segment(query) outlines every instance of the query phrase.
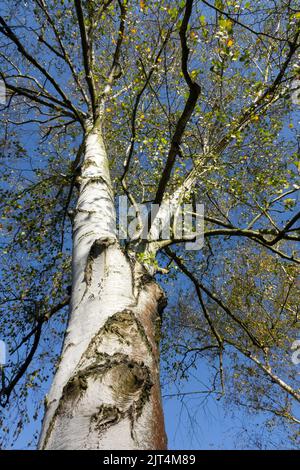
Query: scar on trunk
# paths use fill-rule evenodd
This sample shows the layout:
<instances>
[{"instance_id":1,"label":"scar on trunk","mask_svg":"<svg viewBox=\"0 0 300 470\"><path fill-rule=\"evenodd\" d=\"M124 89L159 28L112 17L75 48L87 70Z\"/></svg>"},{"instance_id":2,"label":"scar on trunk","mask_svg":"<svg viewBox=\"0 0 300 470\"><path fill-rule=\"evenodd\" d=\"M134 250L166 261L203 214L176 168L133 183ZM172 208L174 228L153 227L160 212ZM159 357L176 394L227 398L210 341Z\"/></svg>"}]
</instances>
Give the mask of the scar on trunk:
<instances>
[{"instance_id":1,"label":"scar on trunk","mask_svg":"<svg viewBox=\"0 0 300 470\"><path fill-rule=\"evenodd\" d=\"M114 400L113 404L109 403L104 403L99 406L98 411L91 416L90 425L90 430L96 429L100 435L113 425L128 417L130 422L131 434L132 439L136 439L134 431L134 426L139 417L141 416L145 405L150 399L151 390L154 384L151 380L151 373L149 368L142 363L130 360L125 355L120 363L110 368L107 372L109 376L110 387L112 390Z\"/></svg>"},{"instance_id":2,"label":"scar on trunk","mask_svg":"<svg viewBox=\"0 0 300 470\"><path fill-rule=\"evenodd\" d=\"M84 400L85 392L89 386L89 381L95 381L106 382L106 386L111 389L113 398L113 403L103 403L98 407L98 411L91 416L90 421L90 433L94 427L102 434L107 428L115 424L126 417L129 418L131 425L131 435L134 440L134 425L137 419L141 416L144 406L150 398L151 390L154 384L151 379L151 370L143 362L133 360L126 355L118 353L111 356L105 353L99 355L94 363L78 371L72 376L64 387L61 398L53 416L49 424L42 448L45 448L54 429L56 420L59 416L71 413L75 406L80 406L81 401Z\"/></svg>"},{"instance_id":3,"label":"scar on trunk","mask_svg":"<svg viewBox=\"0 0 300 470\"><path fill-rule=\"evenodd\" d=\"M93 267L95 260L110 246L116 243L116 239L111 237L100 238L95 240L92 244L90 248L85 267L84 272L83 281L86 285L82 298L79 304L83 301L84 298L87 293L92 281Z\"/></svg>"}]
</instances>

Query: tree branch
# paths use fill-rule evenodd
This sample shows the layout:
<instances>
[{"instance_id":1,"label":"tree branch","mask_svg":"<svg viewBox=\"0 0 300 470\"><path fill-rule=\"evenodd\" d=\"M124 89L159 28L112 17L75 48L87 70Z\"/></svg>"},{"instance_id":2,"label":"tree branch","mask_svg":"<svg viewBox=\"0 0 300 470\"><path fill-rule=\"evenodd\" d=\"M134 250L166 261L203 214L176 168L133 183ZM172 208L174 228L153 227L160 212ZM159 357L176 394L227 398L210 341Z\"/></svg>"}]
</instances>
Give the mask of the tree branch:
<instances>
[{"instance_id":1,"label":"tree branch","mask_svg":"<svg viewBox=\"0 0 300 470\"><path fill-rule=\"evenodd\" d=\"M86 83L87 81L90 96L91 100L91 105L94 118L96 118L96 89L94 81L93 73L92 54L91 45L88 38L87 31L85 26L84 17L81 0L74 0L80 32L82 49L83 64L84 64Z\"/></svg>"},{"instance_id":2,"label":"tree branch","mask_svg":"<svg viewBox=\"0 0 300 470\"><path fill-rule=\"evenodd\" d=\"M180 145L183 134L196 105L199 96L201 91L201 88L197 82L192 80L188 70L188 60L190 51L187 42L186 34L190 18L192 12L193 0L187 0L186 3L184 16L179 33L180 37L182 54L181 63L182 72L185 80L189 88L189 96L187 100L183 111L178 121L172 138L167 160L162 173L154 200L154 204L161 204L165 190L170 178L173 167L177 156L180 151Z\"/></svg>"},{"instance_id":3,"label":"tree branch","mask_svg":"<svg viewBox=\"0 0 300 470\"><path fill-rule=\"evenodd\" d=\"M18 370L7 386L3 386L0 392L0 402L1 406L5 407L9 401L10 396L13 390L28 368L31 363L39 344L43 324L47 321L56 313L69 304L70 298L68 297L63 301L53 307L41 317L37 321L37 325L33 328L29 334L24 337L20 343L11 353L12 354L14 353L34 335L34 340L29 352L29 353L23 363ZM4 401L1 400L5 397Z\"/></svg>"},{"instance_id":4,"label":"tree branch","mask_svg":"<svg viewBox=\"0 0 300 470\"><path fill-rule=\"evenodd\" d=\"M0 23L3 27L0 27L0 32L13 41L13 42L17 47L18 51L35 67L47 78L54 88L63 99L63 101L68 108L71 109L80 122L82 119L82 114L72 103L61 88L56 81L42 65L30 54L27 51L23 45L12 30L5 21L1 15L0 18Z\"/></svg>"},{"instance_id":5,"label":"tree branch","mask_svg":"<svg viewBox=\"0 0 300 470\"><path fill-rule=\"evenodd\" d=\"M226 314L237 324L242 328L255 346L261 349L264 347L259 340L250 332L246 324L242 320L235 316L227 306L214 294L189 271L179 257L167 247L164 250L167 255L172 259L173 259L182 272L191 280L197 290L200 289L208 295L213 301L219 305Z\"/></svg>"}]
</instances>

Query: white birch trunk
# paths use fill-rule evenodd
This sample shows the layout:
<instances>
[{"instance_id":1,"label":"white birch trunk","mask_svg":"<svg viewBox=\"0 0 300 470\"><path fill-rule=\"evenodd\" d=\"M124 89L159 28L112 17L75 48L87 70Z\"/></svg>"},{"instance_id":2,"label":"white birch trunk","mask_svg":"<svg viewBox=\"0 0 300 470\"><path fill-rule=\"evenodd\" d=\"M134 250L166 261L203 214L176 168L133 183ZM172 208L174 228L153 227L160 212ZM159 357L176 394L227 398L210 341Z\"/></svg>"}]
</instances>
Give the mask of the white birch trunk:
<instances>
[{"instance_id":1,"label":"white birch trunk","mask_svg":"<svg viewBox=\"0 0 300 470\"><path fill-rule=\"evenodd\" d=\"M164 300L163 292L135 259L127 256L122 250L116 238L114 199L110 179L108 161L100 130L95 128L86 135L84 157L80 182L80 192L75 215L73 230L73 282L69 322L59 365L50 391L39 444L39 449L164 449L166 445L159 381L159 351L158 346L160 326L159 312Z\"/></svg>"}]
</instances>

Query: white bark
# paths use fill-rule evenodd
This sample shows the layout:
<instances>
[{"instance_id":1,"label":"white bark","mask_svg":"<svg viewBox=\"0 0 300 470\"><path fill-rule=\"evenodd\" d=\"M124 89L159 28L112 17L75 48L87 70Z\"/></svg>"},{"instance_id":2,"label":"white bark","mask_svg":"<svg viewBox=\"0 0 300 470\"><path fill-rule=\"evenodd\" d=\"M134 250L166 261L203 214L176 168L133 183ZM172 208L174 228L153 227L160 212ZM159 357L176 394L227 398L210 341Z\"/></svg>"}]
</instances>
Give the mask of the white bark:
<instances>
[{"instance_id":1,"label":"white bark","mask_svg":"<svg viewBox=\"0 0 300 470\"><path fill-rule=\"evenodd\" d=\"M158 312L164 294L136 261L128 258L119 245L115 233L115 217L114 200L109 173L108 161L100 130L94 129L86 137L84 159L80 181L81 186L73 227L73 279L70 317L60 362L50 392L39 445L40 449L159 449L166 447L159 383L158 344L154 327L159 328Z\"/></svg>"}]
</instances>

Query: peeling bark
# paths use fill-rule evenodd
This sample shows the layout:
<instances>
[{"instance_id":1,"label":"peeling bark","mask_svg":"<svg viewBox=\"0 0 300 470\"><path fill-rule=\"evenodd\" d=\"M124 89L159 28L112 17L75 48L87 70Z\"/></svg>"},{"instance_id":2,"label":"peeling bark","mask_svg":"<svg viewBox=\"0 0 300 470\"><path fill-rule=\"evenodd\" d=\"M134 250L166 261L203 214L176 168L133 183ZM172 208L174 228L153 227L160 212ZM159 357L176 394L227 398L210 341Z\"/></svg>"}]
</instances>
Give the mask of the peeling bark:
<instances>
[{"instance_id":1,"label":"peeling bark","mask_svg":"<svg viewBox=\"0 0 300 470\"><path fill-rule=\"evenodd\" d=\"M110 180L107 157L100 130L94 129L86 136L84 159L80 179L80 192L73 225L73 281L70 317L59 365L50 391L39 445L39 449L166 449L166 440L161 402L159 375L159 348L160 310L165 301L164 293L133 256L127 256L120 247L114 231L115 223L114 197Z\"/></svg>"}]
</instances>

